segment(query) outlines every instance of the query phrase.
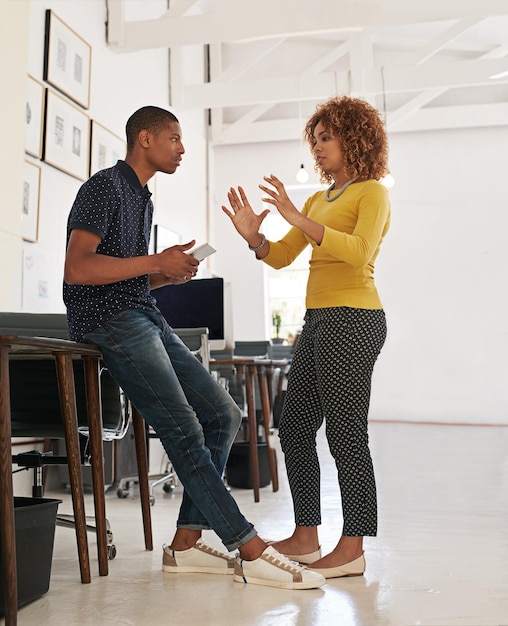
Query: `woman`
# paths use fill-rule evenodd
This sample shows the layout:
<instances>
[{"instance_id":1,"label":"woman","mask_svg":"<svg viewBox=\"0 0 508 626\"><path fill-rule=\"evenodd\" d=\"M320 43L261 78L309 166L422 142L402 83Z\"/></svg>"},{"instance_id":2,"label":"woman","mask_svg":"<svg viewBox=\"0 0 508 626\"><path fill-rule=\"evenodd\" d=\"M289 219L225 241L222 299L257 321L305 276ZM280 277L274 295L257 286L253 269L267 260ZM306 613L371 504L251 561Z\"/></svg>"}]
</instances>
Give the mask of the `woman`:
<instances>
[{"instance_id":1,"label":"woman","mask_svg":"<svg viewBox=\"0 0 508 626\"><path fill-rule=\"evenodd\" d=\"M388 150L386 133L378 111L364 101L344 96L332 98L318 107L306 125L304 134L313 154L321 181L331 184L327 190L314 193L306 202L301 212L291 202L281 181L272 175L263 178L270 186L259 185L268 196L262 199L275 207L292 228L279 242L270 242L258 231L269 209L258 215L254 213L242 188L231 189L227 196L232 210L222 207L257 258L277 269L289 265L308 244L313 248L307 286L305 323L291 364L284 407L279 425L279 434L293 500L296 527L291 537L274 543L274 547L291 558L306 564L327 578L364 574L363 537L377 535L377 508L375 478L368 443L368 416L372 371L386 337L385 315L374 282L374 264L390 222L390 209L387 191L379 180L388 173ZM344 521L341 535L334 549L322 558L317 529L321 523L319 462L316 450L316 435L324 419L327 441L337 467Z\"/></svg>"}]
</instances>

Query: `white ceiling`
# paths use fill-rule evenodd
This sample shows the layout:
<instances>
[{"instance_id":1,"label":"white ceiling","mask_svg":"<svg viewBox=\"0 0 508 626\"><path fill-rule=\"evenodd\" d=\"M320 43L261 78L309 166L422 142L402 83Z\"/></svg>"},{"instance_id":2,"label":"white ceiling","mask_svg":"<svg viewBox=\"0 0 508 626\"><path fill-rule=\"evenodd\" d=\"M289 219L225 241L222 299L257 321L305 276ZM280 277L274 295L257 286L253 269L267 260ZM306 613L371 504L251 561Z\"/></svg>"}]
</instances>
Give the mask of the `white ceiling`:
<instances>
[{"instance_id":1,"label":"white ceiling","mask_svg":"<svg viewBox=\"0 0 508 626\"><path fill-rule=\"evenodd\" d=\"M255 0L146 0L142 3L131 0L108 0L108 45L119 52L165 47L170 49L172 105L179 108L211 110L211 138L215 144L227 144L300 139L304 119L313 111L316 104L335 94L349 94L367 99L383 112L389 132L508 125L508 0ZM198 82L189 82L185 71L189 57L197 52L209 58L209 76Z\"/></svg>"}]
</instances>

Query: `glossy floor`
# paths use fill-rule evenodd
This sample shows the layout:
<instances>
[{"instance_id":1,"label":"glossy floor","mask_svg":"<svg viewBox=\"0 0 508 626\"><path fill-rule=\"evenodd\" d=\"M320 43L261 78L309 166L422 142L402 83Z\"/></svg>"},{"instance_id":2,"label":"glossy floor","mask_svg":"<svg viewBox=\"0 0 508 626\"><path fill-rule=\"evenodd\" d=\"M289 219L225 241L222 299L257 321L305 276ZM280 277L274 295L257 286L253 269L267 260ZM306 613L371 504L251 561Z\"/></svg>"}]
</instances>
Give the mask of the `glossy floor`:
<instances>
[{"instance_id":1,"label":"glossy floor","mask_svg":"<svg viewBox=\"0 0 508 626\"><path fill-rule=\"evenodd\" d=\"M98 577L94 536L90 536L93 582L83 586L79 581L74 532L57 527L50 592L19 611L19 625L28 626L42 624L156 626L163 624L221 626L332 626L491 626L508 625L508 428L413 425L375 423L371 424L371 443L377 474L380 520L379 537L366 540L367 571L364 577L331 580L319 590L291 591L235 583L228 577L204 575L174 575L161 572L161 545L171 539L181 491L169 496L159 491L152 511L155 551L144 552L139 501L135 492L126 500L117 499L115 492L108 494L107 508L118 552L107 577ZM232 490L246 516L255 523L262 537L281 538L291 531L291 504L279 451L281 490L274 494L268 486L261 490L261 503L254 503L251 490ZM334 470L322 434L320 440L323 462L323 524L319 535L325 552L333 547L341 527L341 514ZM63 497L60 513L71 512L69 496L53 493L45 495ZM217 547L221 545L213 533L207 532L205 539Z\"/></svg>"}]
</instances>

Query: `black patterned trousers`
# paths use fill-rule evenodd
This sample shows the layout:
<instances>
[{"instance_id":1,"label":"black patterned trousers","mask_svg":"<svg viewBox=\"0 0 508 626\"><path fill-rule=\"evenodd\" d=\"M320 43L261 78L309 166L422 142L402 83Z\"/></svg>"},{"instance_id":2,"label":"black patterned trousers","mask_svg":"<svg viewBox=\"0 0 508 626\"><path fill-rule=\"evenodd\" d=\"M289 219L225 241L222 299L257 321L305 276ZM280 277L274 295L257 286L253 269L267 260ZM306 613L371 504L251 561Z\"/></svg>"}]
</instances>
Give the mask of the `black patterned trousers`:
<instances>
[{"instance_id":1,"label":"black patterned trousers","mask_svg":"<svg viewBox=\"0 0 508 626\"><path fill-rule=\"evenodd\" d=\"M316 433L325 420L327 442L337 467L344 522L343 534L350 536L375 536L377 532L377 503L374 471L368 443L368 417L373 367L386 338L386 321L384 311L341 307L306 310L304 325L289 372L287 392L279 425L279 434L293 501L296 526L316 526L321 524L320 468L316 447Z\"/></svg>"}]
</instances>

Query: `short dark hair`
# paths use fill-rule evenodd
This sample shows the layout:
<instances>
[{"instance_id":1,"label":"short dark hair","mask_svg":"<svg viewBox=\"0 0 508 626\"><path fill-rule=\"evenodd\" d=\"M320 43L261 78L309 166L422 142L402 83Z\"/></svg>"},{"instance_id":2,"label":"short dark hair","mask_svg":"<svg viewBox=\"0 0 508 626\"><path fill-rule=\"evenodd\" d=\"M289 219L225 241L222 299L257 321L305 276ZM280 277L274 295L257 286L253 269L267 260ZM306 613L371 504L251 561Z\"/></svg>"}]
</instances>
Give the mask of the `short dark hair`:
<instances>
[{"instance_id":1,"label":"short dark hair","mask_svg":"<svg viewBox=\"0 0 508 626\"><path fill-rule=\"evenodd\" d=\"M139 109L131 115L126 124L127 151L129 152L134 146L140 131L145 130L155 133L166 128L169 124L174 122L178 123L178 120L174 114L167 110L154 106L146 106Z\"/></svg>"}]
</instances>

